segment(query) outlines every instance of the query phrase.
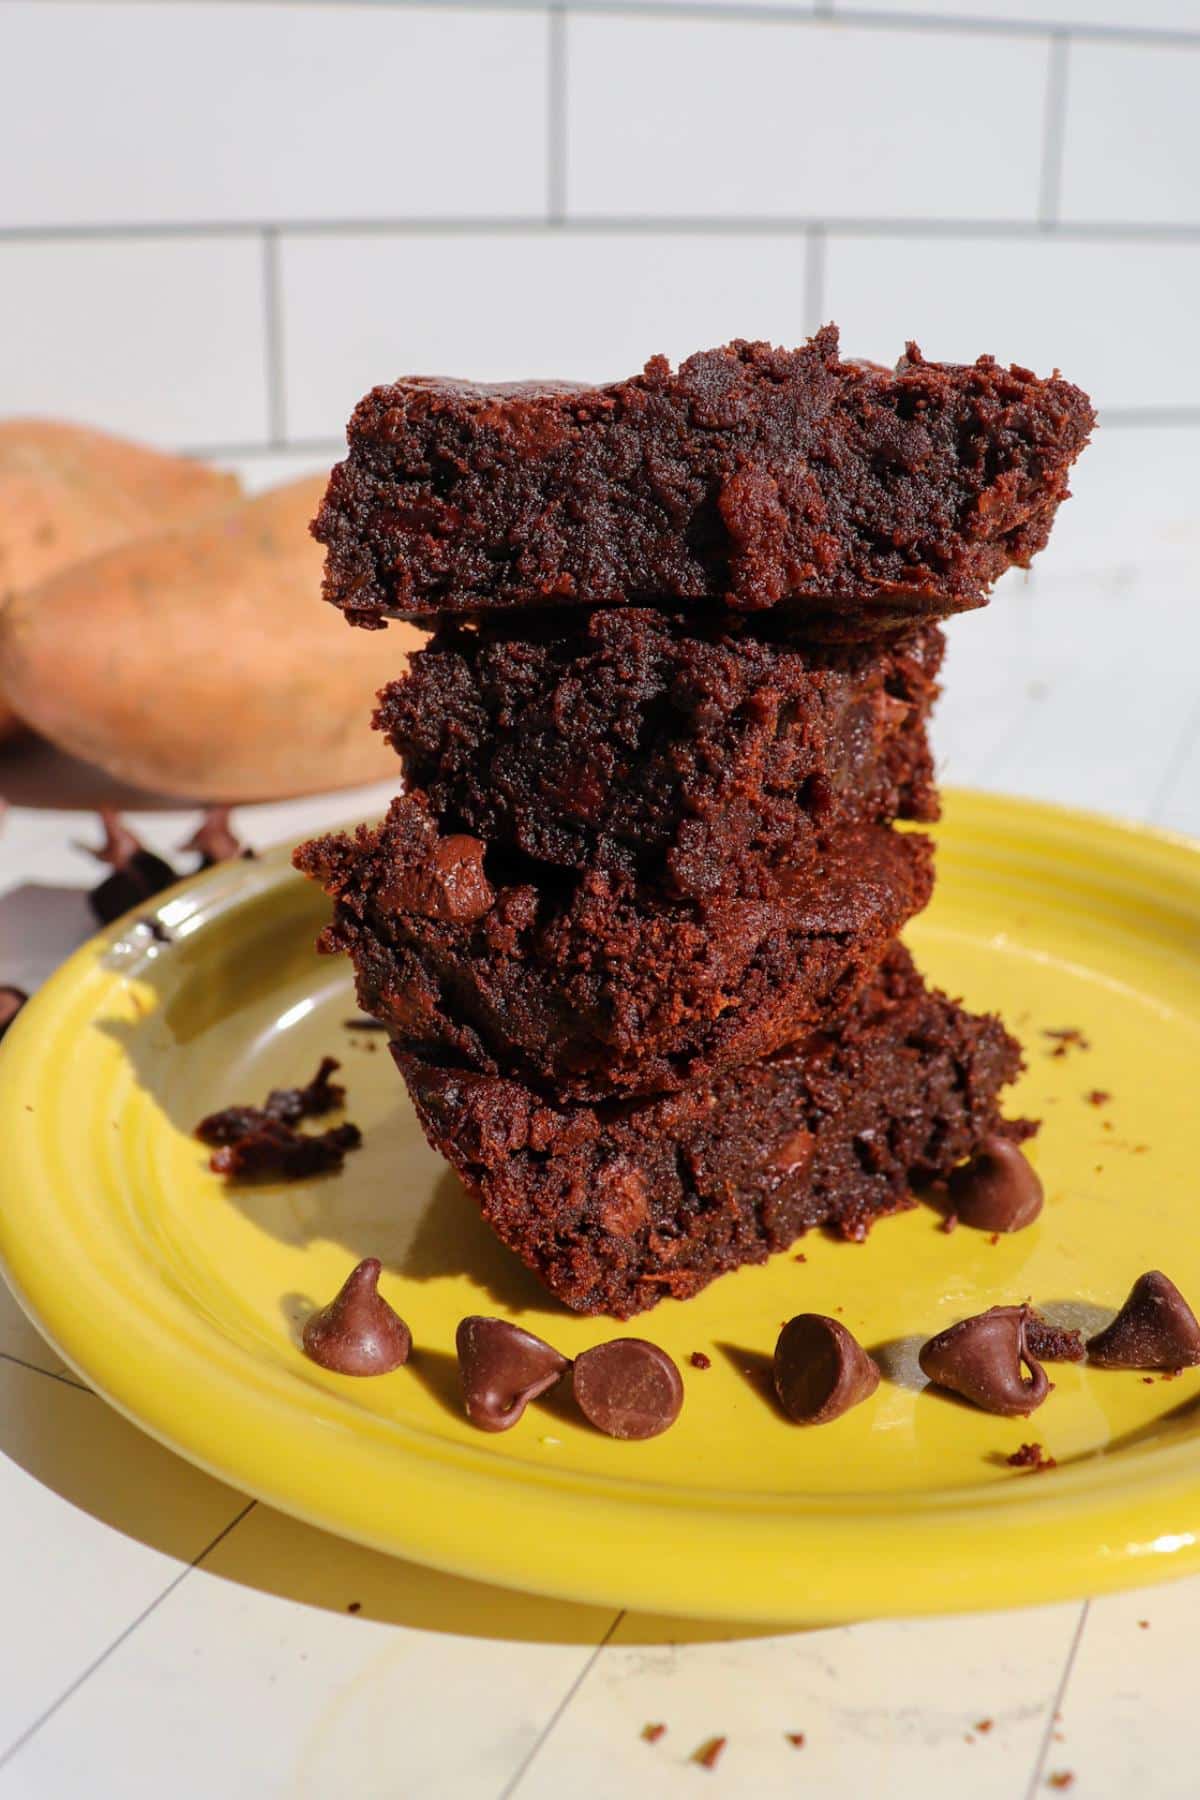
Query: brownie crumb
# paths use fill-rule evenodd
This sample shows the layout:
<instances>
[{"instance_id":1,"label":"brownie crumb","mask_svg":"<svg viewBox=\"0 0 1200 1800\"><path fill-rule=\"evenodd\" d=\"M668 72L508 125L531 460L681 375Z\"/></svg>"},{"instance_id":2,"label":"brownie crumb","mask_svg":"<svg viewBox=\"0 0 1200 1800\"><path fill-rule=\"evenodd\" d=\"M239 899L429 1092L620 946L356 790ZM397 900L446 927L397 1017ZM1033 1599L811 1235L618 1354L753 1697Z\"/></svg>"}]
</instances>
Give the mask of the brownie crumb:
<instances>
[{"instance_id":1,"label":"brownie crumb","mask_svg":"<svg viewBox=\"0 0 1200 1800\"><path fill-rule=\"evenodd\" d=\"M360 1128L348 1122L315 1135L296 1130L300 1120L328 1113L344 1104L345 1088L329 1079L339 1065L334 1058L324 1057L313 1079L303 1087L272 1090L262 1107L232 1106L204 1117L195 1128L194 1136L213 1149L210 1170L234 1178L275 1174L288 1181L342 1169L345 1153L362 1145Z\"/></svg>"},{"instance_id":2,"label":"brownie crumb","mask_svg":"<svg viewBox=\"0 0 1200 1800\"><path fill-rule=\"evenodd\" d=\"M356 1017L343 1020L343 1028L351 1032L373 1033L382 1033L388 1029L382 1021L363 1017Z\"/></svg>"},{"instance_id":3,"label":"brownie crumb","mask_svg":"<svg viewBox=\"0 0 1200 1800\"><path fill-rule=\"evenodd\" d=\"M798 1748L804 1747L806 1740L806 1734L803 1732L786 1732L785 1736L787 1740L793 1747Z\"/></svg>"},{"instance_id":4,"label":"brownie crumb","mask_svg":"<svg viewBox=\"0 0 1200 1800\"><path fill-rule=\"evenodd\" d=\"M1058 1771L1053 1773L1048 1777L1047 1784L1050 1788L1060 1791L1065 1791L1074 1785L1075 1777L1072 1771Z\"/></svg>"},{"instance_id":5,"label":"brownie crumb","mask_svg":"<svg viewBox=\"0 0 1200 1800\"><path fill-rule=\"evenodd\" d=\"M1080 1330L1054 1325L1030 1308L1026 1315L1025 1332L1026 1346L1035 1359L1042 1362L1078 1362L1084 1360L1087 1350Z\"/></svg>"},{"instance_id":6,"label":"brownie crumb","mask_svg":"<svg viewBox=\"0 0 1200 1800\"><path fill-rule=\"evenodd\" d=\"M1087 1103L1094 1107L1102 1107L1111 1101L1112 1095L1109 1091L1098 1089L1092 1089L1084 1096Z\"/></svg>"},{"instance_id":7,"label":"brownie crumb","mask_svg":"<svg viewBox=\"0 0 1200 1800\"><path fill-rule=\"evenodd\" d=\"M1030 1443L1023 1443L1016 1452L1009 1455L1005 1460L1009 1466L1028 1470L1033 1473L1039 1473L1057 1467L1056 1459L1048 1455L1040 1443L1035 1441Z\"/></svg>"},{"instance_id":8,"label":"brownie crumb","mask_svg":"<svg viewBox=\"0 0 1200 1800\"><path fill-rule=\"evenodd\" d=\"M666 1725L660 1722L644 1724L641 1734L642 1739L651 1744L657 1743L666 1733Z\"/></svg>"},{"instance_id":9,"label":"brownie crumb","mask_svg":"<svg viewBox=\"0 0 1200 1800\"><path fill-rule=\"evenodd\" d=\"M1150 1621L1146 1619L1142 1619L1137 1622L1139 1628L1145 1630L1150 1628Z\"/></svg>"},{"instance_id":10,"label":"brownie crumb","mask_svg":"<svg viewBox=\"0 0 1200 1800\"><path fill-rule=\"evenodd\" d=\"M727 1745L727 1738L723 1736L715 1736L705 1741L693 1754L691 1761L709 1770L715 1769Z\"/></svg>"},{"instance_id":11,"label":"brownie crumb","mask_svg":"<svg viewBox=\"0 0 1200 1800\"><path fill-rule=\"evenodd\" d=\"M805 1253L796 1253L794 1257L795 1262L803 1264L807 1262L807 1257Z\"/></svg>"},{"instance_id":12,"label":"brownie crumb","mask_svg":"<svg viewBox=\"0 0 1200 1800\"><path fill-rule=\"evenodd\" d=\"M974 1730L981 1734L985 1734L991 1731L994 1727L995 1721L991 1718L986 1718L975 1723Z\"/></svg>"},{"instance_id":13,"label":"brownie crumb","mask_svg":"<svg viewBox=\"0 0 1200 1800\"><path fill-rule=\"evenodd\" d=\"M362 1603L358 1601L353 1601L348 1604L346 1609L349 1614L356 1614L360 1612Z\"/></svg>"},{"instance_id":14,"label":"brownie crumb","mask_svg":"<svg viewBox=\"0 0 1200 1800\"><path fill-rule=\"evenodd\" d=\"M1077 1027L1043 1029L1042 1035L1053 1041L1055 1046L1050 1053L1053 1057L1060 1058L1065 1057L1070 1048L1076 1048L1083 1051L1091 1050L1090 1042L1084 1033Z\"/></svg>"},{"instance_id":15,"label":"brownie crumb","mask_svg":"<svg viewBox=\"0 0 1200 1800\"><path fill-rule=\"evenodd\" d=\"M954 1212L950 1212L942 1219L940 1227L941 1231L946 1234L951 1234L957 1229L959 1222L958 1215Z\"/></svg>"},{"instance_id":16,"label":"brownie crumb","mask_svg":"<svg viewBox=\"0 0 1200 1800\"><path fill-rule=\"evenodd\" d=\"M691 1353L690 1359L691 1366L699 1370L707 1370L711 1368L711 1359L706 1353L699 1351Z\"/></svg>"}]
</instances>

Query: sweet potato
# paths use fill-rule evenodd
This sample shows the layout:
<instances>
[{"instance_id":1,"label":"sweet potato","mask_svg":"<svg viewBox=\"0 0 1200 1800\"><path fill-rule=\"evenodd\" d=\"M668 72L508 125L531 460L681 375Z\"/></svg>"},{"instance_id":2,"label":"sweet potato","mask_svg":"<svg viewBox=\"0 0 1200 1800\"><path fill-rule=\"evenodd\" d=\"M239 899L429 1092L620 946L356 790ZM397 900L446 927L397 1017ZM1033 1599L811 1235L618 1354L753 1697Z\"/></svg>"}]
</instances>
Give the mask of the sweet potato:
<instances>
[{"instance_id":1,"label":"sweet potato","mask_svg":"<svg viewBox=\"0 0 1200 1800\"><path fill-rule=\"evenodd\" d=\"M354 632L320 597L321 552L307 531L326 482L320 477L299 481L195 522L119 547L10 598L0 615L0 691L28 721L58 745L125 780L188 798L231 801L281 797L396 775L396 757L368 724L375 691L403 669L406 654L422 637L415 629L393 626L381 633Z\"/></svg>"},{"instance_id":2,"label":"sweet potato","mask_svg":"<svg viewBox=\"0 0 1200 1800\"><path fill-rule=\"evenodd\" d=\"M83 427L48 420L20 419L0 422L0 605L8 593L31 588L71 565L120 544L230 503L239 493L238 478ZM0 741L17 728L17 719L0 705Z\"/></svg>"}]
</instances>

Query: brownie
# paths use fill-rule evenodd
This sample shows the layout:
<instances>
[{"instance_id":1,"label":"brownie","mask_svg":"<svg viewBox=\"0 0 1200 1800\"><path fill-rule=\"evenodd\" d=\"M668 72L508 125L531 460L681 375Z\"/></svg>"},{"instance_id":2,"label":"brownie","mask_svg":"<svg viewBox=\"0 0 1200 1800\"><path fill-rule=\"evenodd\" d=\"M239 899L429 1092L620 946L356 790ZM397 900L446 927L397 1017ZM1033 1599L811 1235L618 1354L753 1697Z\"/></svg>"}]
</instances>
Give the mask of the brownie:
<instances>
[{"instance_id":1,"label":"brownie","mask_svg":"<svg viewBox=\"0 0 1200 1800\"><path fill-rule=\"evenodd\" d=\"M354 623L377 628L388 615L411 617L559 604L666 604L714 599L741 611L786 605L804 616L809 631L861 637L979 605L1004 569L1027 562L1045 542L1072 465L1095 423L1091 403L1077 387L984 357L969 365L928 363L912 343L894 370L841 358L832 325L795 351L743 341L690 357L675 370L659 355L638 376L602 387L560 382L490 385L416 376L373 389L357 406L348 429L349 455L334 471L313 529L327 550L324 592Z\"/></svg>"},{"instance_id":2,"label":"brownie","mask_svg":"<svg viewBox=\"0 0 1200 1800\"><path fill-rule=\"evenodd\" d=\"M383 826L317 840L296 852L296 865L321 882L336 901L334 919L319 941L323 951L347 951L355 965L360 1006L383 1022L402 1049L540 1085L566 1099L675 1090L722 1068L766 1055L844 1009L875 969L889 939L930 899L932 851L926 839L883 826L854 827L834 834L789 881L787 868L776 871L773 897L664 898L617 869L565 874L488 850L476 836L440 834L425 795L415 792L393 801Z\"/></svg>"},{"instance_id":3,"label":"brownie","mask_svg":"<svg viewBox=\"0 0 1200 1800\"><path fill-rule=\"evenodd\" d=\"M923 982L903 948L894 947L837 1031L818 1033L800 1046L659 1098L595 1105L554 1102L515 1079L444 1066L392 1047L431 1146L451 1162L497 1234L572 1311L630 1317L668 1295L684 1299L724 1272L787 1248L804 1231L821 1224L860 1241L876 1218L909 1206L911 1185L942 1177L996 1129L1022 1139L1033 1127L1000 1120L998 1095L1020 1068L1020 1049L995 1018L971 1014Z\"/></svg>"},{"instance_id":4,"label":"brownie","mask_svg":"<svg viewBox=\"0 0 1200 1800\"><path fill-rule=\"evenodd\" d=\"M893 646L813 649L775 624L776 615L755 619L712 608L677 614L631 608L501 617L478 628L451 622L411 659L407 675L383 690L376 722L402 756L410 783L426 792L444 830L467 833L559 868L617 867L680 896L759 892L782 857L796 865L831 831L847 824L936 818L938 809L926 725L943 651L941 630L929 627Z\"/></svg>"}]
</instances>

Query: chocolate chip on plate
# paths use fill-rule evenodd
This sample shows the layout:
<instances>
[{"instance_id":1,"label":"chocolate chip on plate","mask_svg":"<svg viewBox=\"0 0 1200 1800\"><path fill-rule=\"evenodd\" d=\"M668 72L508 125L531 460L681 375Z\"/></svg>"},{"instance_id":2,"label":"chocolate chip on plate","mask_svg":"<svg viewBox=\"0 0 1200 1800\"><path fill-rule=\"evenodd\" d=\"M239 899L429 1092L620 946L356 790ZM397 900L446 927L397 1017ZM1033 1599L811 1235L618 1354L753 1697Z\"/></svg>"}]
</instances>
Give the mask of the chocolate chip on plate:
<instances>
[{"instance_id":1,"label":"chocolate chip on plate","mask_svg":"<svg viewBox=\"0 0 1200 1800\"><path fill-rule=\"evenodd\" d=\"M833 1318L811 1312L794 1317L783 1326L774 1352L773 1377L775 1392L784 1411L796 1423L817 1424L833 1421L875 1392L881 1376L878 1367L845 1326Z\"/></svg>"},{"instance_id":2,"label":"chocolate chip on plate","mask_svg":"<svg viewBox=\"0 0 1200 1800\"><path fill-rule=\"evenodd\" d=\"M1034 1359L1026 1338L1027 1310L1024 1306L999 1306L956 1323L927 1342L919 1353L919 1365L931 1382L955 1392L987 1412L1012 1417L1029 1415L1046 1397L1051 1386L1042 1366ZM1023 1376L1022 1365L1030 1372L1028 1381Z\"/></svg>"},{"instance_id":3,"label":"chocolate chip on plate","mask_svg":"<svg viewBox=\"0 0 1200 1800\"><path fill-rule=\"evenodd\" d=\"M1001 1135L986 1136L974 1157L951 1173L948 1184L951 1207L959 1222L987 1232L1014 1232L1029 1226L1041 1213L1044 1195L1040 1178L1018 1145Z\"/></svg>"},{"instance_id":4,"label":"chocolate chip on plate","mask_svg":"<svg viewBox=\"0 0 1200 1800\"><path fill-rule=\"evenodd\" d=\"M588 1421L607 1435L626 1440L647 1440L667 1430L678 1417L685 1397L679 1369L665 1351L647 1340L621 1337L585 1351L573 1364L573 1389L576 1400Z\"/></svg>"},{"instance_id":5,"label":"chocolate chip on plate","mask_svg":"<svg viewBox=\"0 0 1200 1800\"><path fill-rule=\"evenodd\" d=\"M230 807L213 807L207 809L198 830L179 848L186 853L193 853L201 857L201 868L208 868L219 862L252 855L230 828Z\"/></svg>"},{"instance_id":6,"label":"chocolate chip on plate","mask_svg":"<svg viewBox=\"0 0 1200 1800\"><path fill-rule=\"evenodd\" d=\"M1161 1272L1152 1270L1140 1275L1120 1311L1108 1327L1089 1340L1087 1347L1088 1361L1099 1366L1114 1369L1149 1370L1173 1370L1200 1364L1200 1323L1177 1287Z\"/></svg>"},{"instance_id":7,"label":"chocolate chip on plate","mask_svg":"<svg viewBox=\"0 0 1200 1800\"><path fill-rule=\"evenodd\" d=\"M568 1359L539 1337L504 1319L475 1315L462 1319L455 1338L466 1413L471 1422L485 1430L499 1433L518 1423L527 1405L551 1388L570 1367Z\"/></svg>"},{"instance_id":8,"label":"chocolate chip on plate","mask_svg":"<svg viewBox=\"0 0 1200 1800\"><path fill-rule=\"evenodd\" d=\"M408 1361L412 1343L410 1330L377 1291L382 1266L378 1258L366 1258L357 1265L332 1301L309 1318L302 1332L304 1354L324 1368L348 1376L369 1376L389 1373Z\"/></svg>"},{"instance_id":9,"label":"chocolate chip on plate","mask_svg":"<svg viewBox=\"0 0 1200 1800\"><path fill-rule=\"evenodd\" d=\"M102 808L99 815L105 834L105 841L101 847L90 852L97 860L108 864L113 871L89 893L89 904L101 924L111 923L178 880L178 873L163 859L145 849L115 811Z\"/></svg>"},{"instance_id":10,"label":"chocolate chip on plate","mask_svg":"<svg viewBox=\"0 0 1200 1800\"><path fill-rule=\"evenodd\" d=\"M0 1039L2 1039L29 997L26 991L11 985L0 985Z\"/></svg>"}]
</instances>

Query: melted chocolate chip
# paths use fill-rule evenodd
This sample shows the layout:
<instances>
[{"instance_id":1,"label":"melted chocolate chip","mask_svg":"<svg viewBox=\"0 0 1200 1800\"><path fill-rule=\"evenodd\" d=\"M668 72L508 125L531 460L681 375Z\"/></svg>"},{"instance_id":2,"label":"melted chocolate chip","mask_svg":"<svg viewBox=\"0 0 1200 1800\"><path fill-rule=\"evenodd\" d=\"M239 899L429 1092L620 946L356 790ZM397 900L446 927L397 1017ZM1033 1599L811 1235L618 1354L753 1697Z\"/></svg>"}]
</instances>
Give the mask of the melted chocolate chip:
<instances>
[{"instance_id":1,"label":"melted chocolate chip","mask_svg":"<svg viewBox=\"0 0 1200 1800\"><path fill-rule=\"evenodd\" d=\"M28 994L17 986L3 985L0 989L0 1038L1 1040L28 999Z\"/></svg>"},{"instance_id":2,"label":"melted chocolate chip","mask_svg":"<svg viewBox=\"0 0 1200 1800\"><path fill-rule=\"evenodd\" d=\"M103 808L99 814L105 833L104 845L90 852L96 859L109 865L113 871L89 893L89 903L96 918L101 924L109 924L176 882L179 875L166 861L145 849L115 811Z\"/></svg>"},{"instance_id":3,"label":"melted chocolate chip","mask_svg":"<svg viewBox=\"0 0 1200 1800\"><path fill-rule=\"evenodd\" d=\"M957 1323L928 1341L919 1352L919 1365L930 1381L957 1393L985 1411L1003 1416L1026 1416L1044 1401L1050 1386L1043 1367L1033 1358L1026 1340L1027 1309L1020 1306L1000 1306ZM1022 1364L1029 1369L1029 1381L1023 1379Z\"/></svg>"},{"instance_id":4,"label":"melted chocolate chip","mask_svg":"<svg viewBox=\"0 0 1200 1800\"><path fill-rule=\"evenodd\" d=\"M519 1421L527 1405L555 1384L570 1366L568 1359L538 1337L503 1319L472 1315L462 1320L457 1330L456 1344L466 1412L470 1421L486 1431L506 1431Z\"/></svg>"},{"instance_id":5,"label":"melted chocolate chip","mask_svg":"<svg viewBox=\"0 0 1200 1800\"><path fill-rule=\"evenodd\" d=\"M973 1158L953 1171L948 1182L951 1207L961 1223L988 1232L1014 1232L1030 1225L1043 1209L1043 1183L1017 1144L1000 1135L985 1137Z\"/></svg>"},{"instance_id":6,"label":"melted chocolate chip","mask_svg":"<svg viewBox=\"0 0 1200 1800\"><path fill-rule=\"evenodd\" d=\"M381 1262L369 1257L358 1264L331 1303L309 1317L302 1335L303 1350L310 1359L333 1372L353 1376L369 1376L389 1373L407 1362L412 1346L411 1331L377 1291Z\"/></svg>"},{"instance_id":7,"label":"melted chocolate chip","mask_svg":"<svg viewBox=\"0 0 1200 1800\"><path fill-rule=\"evenodd\" d=\"M331 1081L330 1076L341 1067L336 1059L327 1056L322 1058L315 1075L304 1087L271 1090L262 1110L270 1117L287 1124L294 1124L307 1117L321 1116L341 1106L345 1099L345 1087Z\"/></svg>"},{"instance_id":8,"label":"melted chocolate chip","mask_svg":"<svg viewBox=\"0 0 1200 1800\"><path fill-rule=\"evenodd\" d=\"M201 858L201 868L208 868L217 863L251 854L230 828L230 810L227 806L207 809L198 830L179 848L185 852L195 853Z\"/></svg>"},{"instance_id":9,"label":"melted chocolate chip","mask_svg":"<svg viewBox=\"0 0 1200 1800\"><path fill-rule=\"evenodd\" d=\"M785 1414L797 1423L818 1424L834 1420L875 1392L880 1378L880 1370L842 1323L827 1316L812 1313L797 1315L785 1324L776 1345L773 1364L774 1389Z\"/></svg>"},{"instance_id":10,"label":"melted chocolate chip","mask_svg":"<svg viewBox=\"0 0 1200 1800\"><path fill-rule=\"evenodd\" d=\"M675 1422L683 1405L684 1389L678 1369L666 1352L646 1339L621 1338L596 1346L576 1359L573 1368L573 1390L583 1415L598 1429L617 1439L640 1440L660 1435Z\"/></svg>"},{"instance_id":11,"label":"melted chocolate chip","mask_svg":"<svg viewBox=\"0 0 1200 1800\"><path fill-rule=\"evenodd\" d=\"M1200 1364L1200 1323L1177 1287L1160 1271L1149 1271L1138 1278L1119 1313L1108 1327L1087 1342L1088 1361L1104 1368L1140 1370L1174 1370Z\"/></svg>"}]
</instances>

